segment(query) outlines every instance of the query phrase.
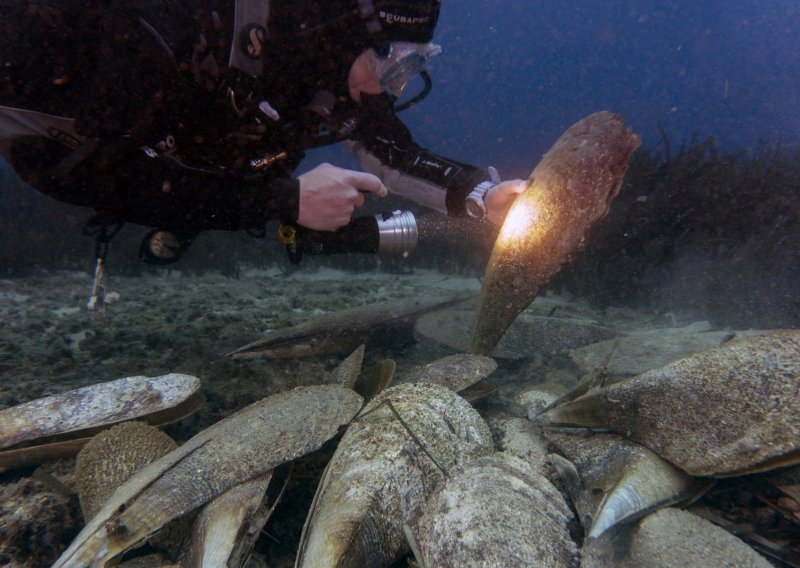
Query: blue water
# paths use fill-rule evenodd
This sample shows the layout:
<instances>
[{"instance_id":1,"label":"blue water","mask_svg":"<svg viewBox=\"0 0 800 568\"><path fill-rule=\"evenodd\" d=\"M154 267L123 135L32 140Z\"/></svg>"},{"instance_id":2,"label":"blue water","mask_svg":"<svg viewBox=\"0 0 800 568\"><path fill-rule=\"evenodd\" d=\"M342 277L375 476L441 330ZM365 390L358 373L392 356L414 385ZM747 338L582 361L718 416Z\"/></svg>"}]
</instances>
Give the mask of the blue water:
<instances>
[{"instance_id":1,"label":"blue water","mask_svg":"<svg viewBox=\"0 0 800 568\"><path fill-rule=\"evenodd\" d=\"M431 66L435 89L426 101L402 115L421 143L443 154L481 165L496 165L505 177L524 175L565 128L591 112L606 109L622 113L651 148L661 141L661 128L675 145L694 136L712 136L725 149L752 148L764 139L800 150L800 4L794 0L732 1L570 0L554 3L513 0L445 1L435 39L445 51Z\"/></svg>"}]
</instances>

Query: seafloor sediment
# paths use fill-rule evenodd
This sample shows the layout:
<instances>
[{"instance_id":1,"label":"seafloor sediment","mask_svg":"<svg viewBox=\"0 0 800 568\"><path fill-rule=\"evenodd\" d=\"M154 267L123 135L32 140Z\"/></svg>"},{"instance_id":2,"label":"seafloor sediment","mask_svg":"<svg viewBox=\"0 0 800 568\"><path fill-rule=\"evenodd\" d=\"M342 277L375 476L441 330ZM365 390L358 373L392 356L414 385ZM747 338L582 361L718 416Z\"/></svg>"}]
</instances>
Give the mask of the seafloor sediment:
<instances>
[{"instance_id":1,"label":"seafloor sediment","mask_svg":"<svg viewBox=\"0 0 800 568\"><path fill-rule=\"evenodd\" d=\"M104 319L93 319L85 307L92 280L85 273L58 273L23 279L0 280L0 377L0 408L70 389L132 375L161 375L172 371L200 376L207 402L199 413L165 429L180 443L198 431L260 398L297 386L326 383L329 371L345 356L336 355L298 359L232 361L223 354L263 336L268 331L292 326L331 312L377 302L479 291L480 281L421 270L411 274L347 273L325 269L313 272L244 271L235 279L212 274L191 277L167 272L157 276L112 277L107 285L122 296ZM51 475L70 486L72 462L66 459L35 474L33 468L0 474L0 566L48 566L83 525L76 498L52 481ZM711 327L678 314L655 315L626 309L597 309L571 298L542 295L530 309L534 313L599 323L631 338L645 333L651 343L686 350ZM534 354L514 360L501 360L498 370L488 379L494 390L478 407L493 426L499 418L525 415L524 403L516 395L526 387L540 382L559 383L567 389L594 364L591 353ZM301 528L320 473L334 446L330 444L299 462L292 483L255 550L271 566L291 565ZM411 328L367 347L365 367L389 356L397 362L397 374L453 352L450 348L414 334ZM632 369L641 364L641 358L630 363ZM629 355L635 359L635 345Z\"/></svg>"}]
</instances>

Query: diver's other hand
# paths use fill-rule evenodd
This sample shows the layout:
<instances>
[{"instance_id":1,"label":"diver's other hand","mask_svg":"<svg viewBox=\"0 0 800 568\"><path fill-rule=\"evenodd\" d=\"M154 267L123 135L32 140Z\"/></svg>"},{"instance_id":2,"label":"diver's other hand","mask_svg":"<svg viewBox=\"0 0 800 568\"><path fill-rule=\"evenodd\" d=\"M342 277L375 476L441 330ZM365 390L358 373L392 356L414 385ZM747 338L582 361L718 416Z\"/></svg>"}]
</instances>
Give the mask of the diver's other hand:
<instances>
[{"instance_id":1,"label":"diver's other hand","mask_svg":"<svg viewBox=\"0 0 800 568\"><path fill-rule=\"evenodd\" d=\"M356 208L362 206L365 200L363 192L370 192L382 197L387 194L387 190L378 177L371 174L341 168L324 163L297 177L300 183L298 225L314 230L333 231L349 223Z\"/></svg>"},{"instance_id":2,"label":"diver's other hand","mask_svg":"<svg viewBox=\"0 0 800 568\"><path fill-rule=\"evenodd\" d=\"M495 185L489 189L484 197L484 201L486 208L486 217L493 223L498 225L503 222L508 211L515 200L518 194L522 193L528 186L528 180L517 179L502 182Z\"/></svg>"}]
</instances>

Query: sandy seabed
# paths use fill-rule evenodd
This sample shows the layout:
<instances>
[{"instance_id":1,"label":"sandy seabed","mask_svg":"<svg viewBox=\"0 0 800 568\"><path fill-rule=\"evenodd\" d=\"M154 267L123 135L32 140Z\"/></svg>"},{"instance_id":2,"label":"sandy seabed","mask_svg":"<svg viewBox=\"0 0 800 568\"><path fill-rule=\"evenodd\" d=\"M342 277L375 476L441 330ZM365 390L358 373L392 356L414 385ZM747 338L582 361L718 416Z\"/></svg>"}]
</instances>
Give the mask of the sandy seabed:
<instances>
[{"instance_id":1,"label":"sandy seabed","mask_svg":"<svg viewBox=\"0 0 800 568\"><path fill-rule=\"evenodd\" d=\"M242 389L241 400L220 401L227 409L293 385L317 384L319 370L336 363L337 359L316 361L236 362L224 357L225 353L263 336L266 332L296 325L321 315L361 305L407 298L427 297L479 290L479 280L452 277L429 271L400 275L374 273L360 274L324 269L285 276L279 271L243 271L238 279L218 275L188 276L175 272L139 277L110 277L107 290L120 293L120 302L110 306L106 319L94 320L86 309L92 281L85 273L63 273L18 280L0 280L0 316L3 322L0 352L0 406L8 406L57 392L125 376L182 372L199 376L209 389L220 383L229 399Z\"/></svg>"}]
</instances>

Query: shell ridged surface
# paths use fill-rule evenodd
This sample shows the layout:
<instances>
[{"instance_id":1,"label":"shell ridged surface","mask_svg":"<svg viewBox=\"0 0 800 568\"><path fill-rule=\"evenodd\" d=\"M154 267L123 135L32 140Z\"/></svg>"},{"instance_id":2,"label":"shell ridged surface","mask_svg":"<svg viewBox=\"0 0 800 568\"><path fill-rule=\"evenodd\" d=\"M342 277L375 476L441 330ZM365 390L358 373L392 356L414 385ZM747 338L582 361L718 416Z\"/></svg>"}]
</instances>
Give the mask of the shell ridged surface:
<instances>
[{"instance_id":1,"label":"shell ridged surface","mask_svg":"<svg viewBox=\"0 0 800 568\"><path fill-rule=\"evenodd\" d=\"M86 520L90 519L97 513L108 498L118 487L142 468L177 448L178 444L156 427L140 422L132 421L117 425L94 436L81 451L76 458L76 482L81 506Z\"/></svg>"},{"instance_id":2,"label":"shell ridged surface","mask_svg":"<svg viewBox=\"0 0 800 568\"><path fill-rule=\"evenodd\" d=\"M569 525L575 518L560 493L546 478L538 474L526 463L514 456L500 453L475 459L447 480L427 503L415 527L416 538L426 566L438 567L530 566L543 567L578 567L578 548L570 536Z\"/></svg>"},{"instance_id":3,"label":"shell ridged surface","mask_svg":"<svg viewBox=\"0 0 800 568\"><path fill-rule=\"evenodd\" d=\"M492 451L492 437L487 425L473 408L449 389L434 384L416 383L393 386L377 396L348 428L322 478L301 542L296 565L317 568L329 566L386 566L409 551L401 527L410 521L444 475L425 452L421 446L447 471L475 457ZM387 405L388 400L416 437L416 442Z\"/></svg>"},{"instance_id":4,"label":"shell ridged surface","mask_svg":"<svg viewBox=\"0 0 800 568\"><path fill-rule=\"evenodd\" d=\"M697 353L663 367L595 391L546 413L536 419L539 423L609 428L645 446L691 475L722 477L763 470L800 460L800 330L783 330L730 342L720 347Z\"/></svg>"},{"instance_id":5,"label":"shell ridged surface","mask_svg":"<svg viewBox=\"0 0 800 568\"><path fill-rule=\"evenodd\" d=\"M275 467L316 449L335 434L340 426L349 422L361 407L362 398L349 389L334 384L298 388L269 397L244 408L196 435L177 449L145 468L118 489L57 562L55 566L86 566L95 563L102 565L141 541L170 521L202 505L233 486L258 476Z\"/></svg>"}]
</instances>

